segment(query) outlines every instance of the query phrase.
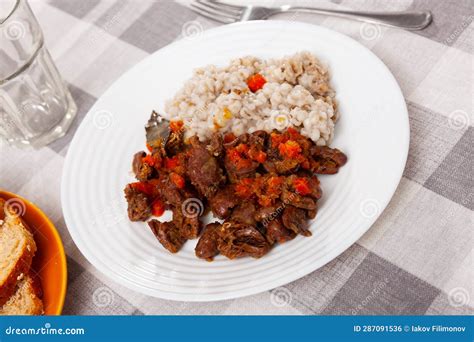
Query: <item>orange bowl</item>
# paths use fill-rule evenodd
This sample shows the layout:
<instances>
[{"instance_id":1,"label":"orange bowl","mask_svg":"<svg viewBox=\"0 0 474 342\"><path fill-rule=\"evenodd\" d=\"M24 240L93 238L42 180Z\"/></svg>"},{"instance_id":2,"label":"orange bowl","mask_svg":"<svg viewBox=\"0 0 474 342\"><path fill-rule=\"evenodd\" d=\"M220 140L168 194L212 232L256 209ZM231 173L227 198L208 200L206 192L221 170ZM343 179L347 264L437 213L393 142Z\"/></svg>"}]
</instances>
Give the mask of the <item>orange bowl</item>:
<instances>
[{"instance_id":1,"label":"orange bowl","mask_svg":"<svg viewBox=\"0 0 474 342\"><path fill-rule=\"evenodd\" d=\"M31 229L33 233L37 246L37 251L34 258L32 267L35 274L37 274L41 282L43 294L44 311L45 315L60 315L62 311L66 294L67 280L67 267L66 258L63 245L59 234L53 224L43 212L35 205L31 202L15 194L0 189L0 197L6 200L13 198L18 199L24 203L23 213L22 218Z\"/></svg>"}]
</instances>

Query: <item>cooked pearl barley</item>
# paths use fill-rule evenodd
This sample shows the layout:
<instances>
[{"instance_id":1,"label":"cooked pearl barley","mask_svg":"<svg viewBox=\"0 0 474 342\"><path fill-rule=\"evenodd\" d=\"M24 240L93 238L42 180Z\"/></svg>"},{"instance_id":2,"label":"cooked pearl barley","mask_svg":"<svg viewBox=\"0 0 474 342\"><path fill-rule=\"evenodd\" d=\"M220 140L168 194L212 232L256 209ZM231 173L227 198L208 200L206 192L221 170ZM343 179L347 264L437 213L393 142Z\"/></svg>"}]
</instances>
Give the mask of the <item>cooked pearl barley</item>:
<instances>
[{"instance_id":1,"label":"cooked pearl barley","mask_svg":"<svg viewBox=\"0 0 474 342\"><path fill-rule=\"evenodd\" d=\"M338 117L335 94L329 83L329 74L326 67L310 52L301 52L279 59L263 60L250 56L233 60L225 67L209 66L195 70L193 77L187 81L174 97L166 103L165 110L171 120L183 120L187 137L196 135L202 140L207 139L217 129L225 132L230 131L237 135L262 129L268 131L285 129L290 125L300 129L301 134L305 135L320 145L330 144L334 133L334 123ZM254 93L247 87L247 79L258 72L267 80L263 88Z\"/></svg>"}]
</instances>

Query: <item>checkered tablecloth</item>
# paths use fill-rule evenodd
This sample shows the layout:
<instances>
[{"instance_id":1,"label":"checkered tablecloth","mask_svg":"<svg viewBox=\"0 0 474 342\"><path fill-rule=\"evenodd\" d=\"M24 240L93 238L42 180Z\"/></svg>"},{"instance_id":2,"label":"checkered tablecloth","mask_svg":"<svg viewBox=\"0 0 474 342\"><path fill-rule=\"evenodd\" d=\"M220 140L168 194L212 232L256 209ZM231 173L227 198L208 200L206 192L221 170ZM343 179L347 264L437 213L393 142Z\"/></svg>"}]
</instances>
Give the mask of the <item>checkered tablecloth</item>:
<instances>
[{"instance_id":1,"label":"checkered tablecloth","mask_svg":"<svg viewBox=\"0 0 474 342\"><path fill-rule=\"evenodd\" d=\"M53 0L47 1L29 0L43 29L47 45L79 108L77 118L66 136L40 150L19 150L3 145L0 152L0 187L19 194L38 204L53 221L61 234L68 257L69 281L64 314L399 314L470 314L474 313L473 268L473 209L474 131L473 126L473 81L474 4L473 0L403 0L394 2L380 1L293 1L299 4L311 4L334 8L369 10L407 10L430 9L434 16L434 23L422 32L410 32L326 17L303 14L291 15L292 19L321 25L348 35L372 50L390 69L399 83L406 99L410 117L411 141L408 160L402 180L389 206L366 234L339 257L320 269L282 288L239 299L207 303L174 302L149 297L120 286L97 271L81 254L70 237L62 215L60 197L61 172L70 141L89 108L121 74L148 55L181 37L184 23L196 22L205 29L219 25L193 13L185 4L169 1L127 0ZM285 1L270 1L266 4L281 4ZM277 16L281 19L288 18L289 14Z\"/></svg>"}]
</instances>

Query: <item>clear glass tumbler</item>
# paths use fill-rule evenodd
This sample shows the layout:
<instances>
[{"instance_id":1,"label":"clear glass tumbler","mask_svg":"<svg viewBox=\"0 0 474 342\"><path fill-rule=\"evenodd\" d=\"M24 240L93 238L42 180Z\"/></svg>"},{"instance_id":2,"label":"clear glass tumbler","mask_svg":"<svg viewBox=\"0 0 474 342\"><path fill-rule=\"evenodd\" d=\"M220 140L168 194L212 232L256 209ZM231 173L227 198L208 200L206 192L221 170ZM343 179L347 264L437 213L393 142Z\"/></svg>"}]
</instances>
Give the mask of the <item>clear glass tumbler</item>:
<instances>
[{"instance_id":1,"label":"clear glass tumbler","mask_svg":"<svg viewBox=\"0 0 474 342\"><path fill-rule=\"evenodd\" d=\"M44 44L42 31L31 9L26 0L17 0L12 2L12 9L4 19L0 18L0 138L4 139L11 144L19 147L30 146L37 148L43 146L64 135L76 115L77 108L68 90L60 76L50 55Z\"/></svg>"}]
</instances>

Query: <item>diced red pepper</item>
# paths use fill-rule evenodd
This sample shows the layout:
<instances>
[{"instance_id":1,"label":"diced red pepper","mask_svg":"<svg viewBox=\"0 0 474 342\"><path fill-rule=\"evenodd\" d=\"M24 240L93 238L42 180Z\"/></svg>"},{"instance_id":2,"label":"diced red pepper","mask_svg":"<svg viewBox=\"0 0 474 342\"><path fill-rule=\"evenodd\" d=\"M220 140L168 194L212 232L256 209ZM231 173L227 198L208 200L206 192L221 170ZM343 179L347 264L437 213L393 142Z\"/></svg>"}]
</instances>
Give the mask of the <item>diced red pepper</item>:
<instances>
[{"instance_id":1,"label":"diced red pepper","mask_svg":"<svg viewBox=\"0 0 474 342\"><path fill-rule=\"evenodd\" d=\"M287 131L289 134L295 134L299 132L293 127L289 127L288 126Z\"/></svg>"},{"instance_id":2,"label":"diced red pepper","mask_svg":"<svg viewBox=\"0 0 474 342\"><path fill-rule=\"evenodd\" d=\"M292 140L289 140L279 145L279 151L282 156L285 157L293 159L299 156L300 152L302 151L300 146L297 142Z\"/></svg>"},{"instance_id":3,"label":"diced red pepper","mask_svg":"<svg viewBox=\"0 0 474 342\"><path fill-rule=\"evenodd\" d=\"M252 159L261 163L265 162L266 158L266 153L257 149L258 148L251 147L248 152L248 156Z\"/></svg>"},{"instance_id":4,"label":"diced red pepper","mask_svg":"<svg viewBox=\"0 0 474 342\"><path fill-rule=\"evenodd\" d=\"M227 155L230 161L234 163L238 162L238 161L241 157L239 152L235 149L233 148L228 150Z\"/></svg>"},{"instance_id":5,"label":"diced red pepper","mask_svg":"<svg viewBox=\"0 0 474 342\"><path fill-rule=\"evenodd\" d=\"M298 130L297 130L293 127L289 127L287 130L292 139L296 139L300 138L307 139L300 134Z\"/></svg>"},{"instance_id":6,"label":"diced red pepper","mask_svg":"<svg viewBox=\"0 0 474 342\"><path fill-rule=\"evenodd\" d=\"M152 203L152 215L157 216L157 217L162 216L165 210L165 204L159 199L155 199Z\"/></svg>"},{"instance_id":7,"label":"diced red pepper","mask_svg":"<svg viewBox=\"0 0 474 342\"><path fill-rule=\"evenodd\" d=\"M268 178L268 183L269 187L274 188L279 187L283 182L283 178L281 177L275 176L271 176L273 177Z\"/></svg>"},{"instance_id":8,"label":"diced red pepper","mask_svg":"<svg viewBox=\"0 0 474 342\"><path fill-rule=\"evenodd\" d=\"M145 182L133 182L135 183L130 183L130 186L134 189L149 196L152 196L154 192L154 187L152 184Z\"/></svg>"},{"instance_id":9,"label":"diced red pepper","mask_svg":"<svg viewBox=\"0 0 474 342\"><path fill-rule=\"evenodd\" d=\"M143 162L153 167L154 166L158 164L157 159L151 155L146 155L143 159L142 157L142 162Z\"/></svg>"},{"instance_id":10,"label":"diced red pepper","mask_svg":"<svg viewBox=\"0 0 474 342\"><path fill-rule=\"evenodd\" d=\"M171 158L165 158L165 160L164 164L166 169L172 170L179 166L179 160L178 156L175 156Z\"/></svg>"},{"instance_id":11,"label":"diced red pepper","mask_svg":"<svg viewBox=\"0 0 474 342\"><path fill-rule=\"evenodd\" d=\"M286 142L287 139L286 138L284 135L276 133L271 133L271 139L272 147L275 148L279 146L282 143Z\"/></svg>"},{"instance_id":12,"label":"diced red pepper","mask_svg":"<svg viewBox=\"0 0 474 342\"><path fill-rule=\"evenodd\" d=\"M292 183L295 190L298 194L303 195L303 196L308 194L311 193L311 189L309 185L308 180L305 178L297 178L293 180L293 183Z\"/></svg>"},{"instance_id":13,"label":"diced red pepper","mask_svg":"<svg viewBox=\"0 0 474 342\"><path fill-rule=\"evenodd\" d=\"M272 205L273 203L273 202L272 198L268 196L263 195L258 198L258 203L264 207L268 207Z\"/></svg>"},{"instance_id":14,"label":"diced red pepper","mask_svg":"<svg viewBox=\"0 0 474 342\"><path fill-rule=\"evenodd\" d=\"M184 188L185 184L185 179L181 176L178 174L173 172L173 173L170 174L170 180L175 184L177 188L182 189Z\"/></svg>"},{"instance_id":15,"label":"diced red pepper","mask_svg":"<svg viewBox=\"0 0 474 342\"><path fill-rule=\"evenodd\" d=\"M257 161L260 163L264 163L266 160L266 156L267 156L265 152L261 151L257 154L257 155L255 159Z\"/></svg>"},{"instance_id":16,"label":"diced red pepper","mask_svg":"<svg viewBox=\"0 0 474 342\"><path fill-rule=\"evenodd\" d=\"M271 200L278 198L280 196L282 189L282 185L284 181L284 177L273 176L268 178L267 183L266 193Z\"/></svg>"},{"instance_id":17,"label":"diced red pepper","mask_svg":"<svg viewBox=\"0 0 474 342\"><path fill-rule=\"evenodd\" d=\"M147 142L146 144L147 150L150 152L152 152L153 148L151 146L151 144L150 146Z\"/></svg>"},{"instance_id":18,"label":"diced red pepper","mask_svg":"<svg viewBox=\"0 0 474 342\"><path fill-rule=\"evenodd\" d=\"M249 88L252 92L255 92L261 89L267 81L266 80L262 75L257 73L251 76L247 79L247 84Z\"/></svg>"},{"instance_id":19,"label":"diced red pepper","mask_svg":"<svg viewBox=\"0 0 474 342\"><path fill-rule=\"evenodd\" d=\"M241 154L246 155L244 154L248 153L249 149L248 145L244 144L240 143L242 144L240 144L235 148L237 152L239 152Z\"/></svg>"},{"instance_id":20,"label":"diced red pepper","mask_svg":"<svg viewBox=\"0 0 474 342\"><path fill-rule=\"evenodd\" d=\"M227 151L227 155L230 161L235 165L237 169L241 169L243 168L250 167L251 163L251 161L249 158L248 153L249 149L248 145L244 144L240 144L233 148L232 148Z\"/></svg>"},{"instance_id":21,"label":"diced red pepper","mask_svg":"<svg viewBox=\"0 0 474 342\"><path fill-rule=\"evenodd\" d=\"M253 192L252 183L253 185L253 180L249 178L245 178L241 180L235 186L235 192L237 196L244 198L248 198L252 196Z\"/></svg>"}]
</instances>

